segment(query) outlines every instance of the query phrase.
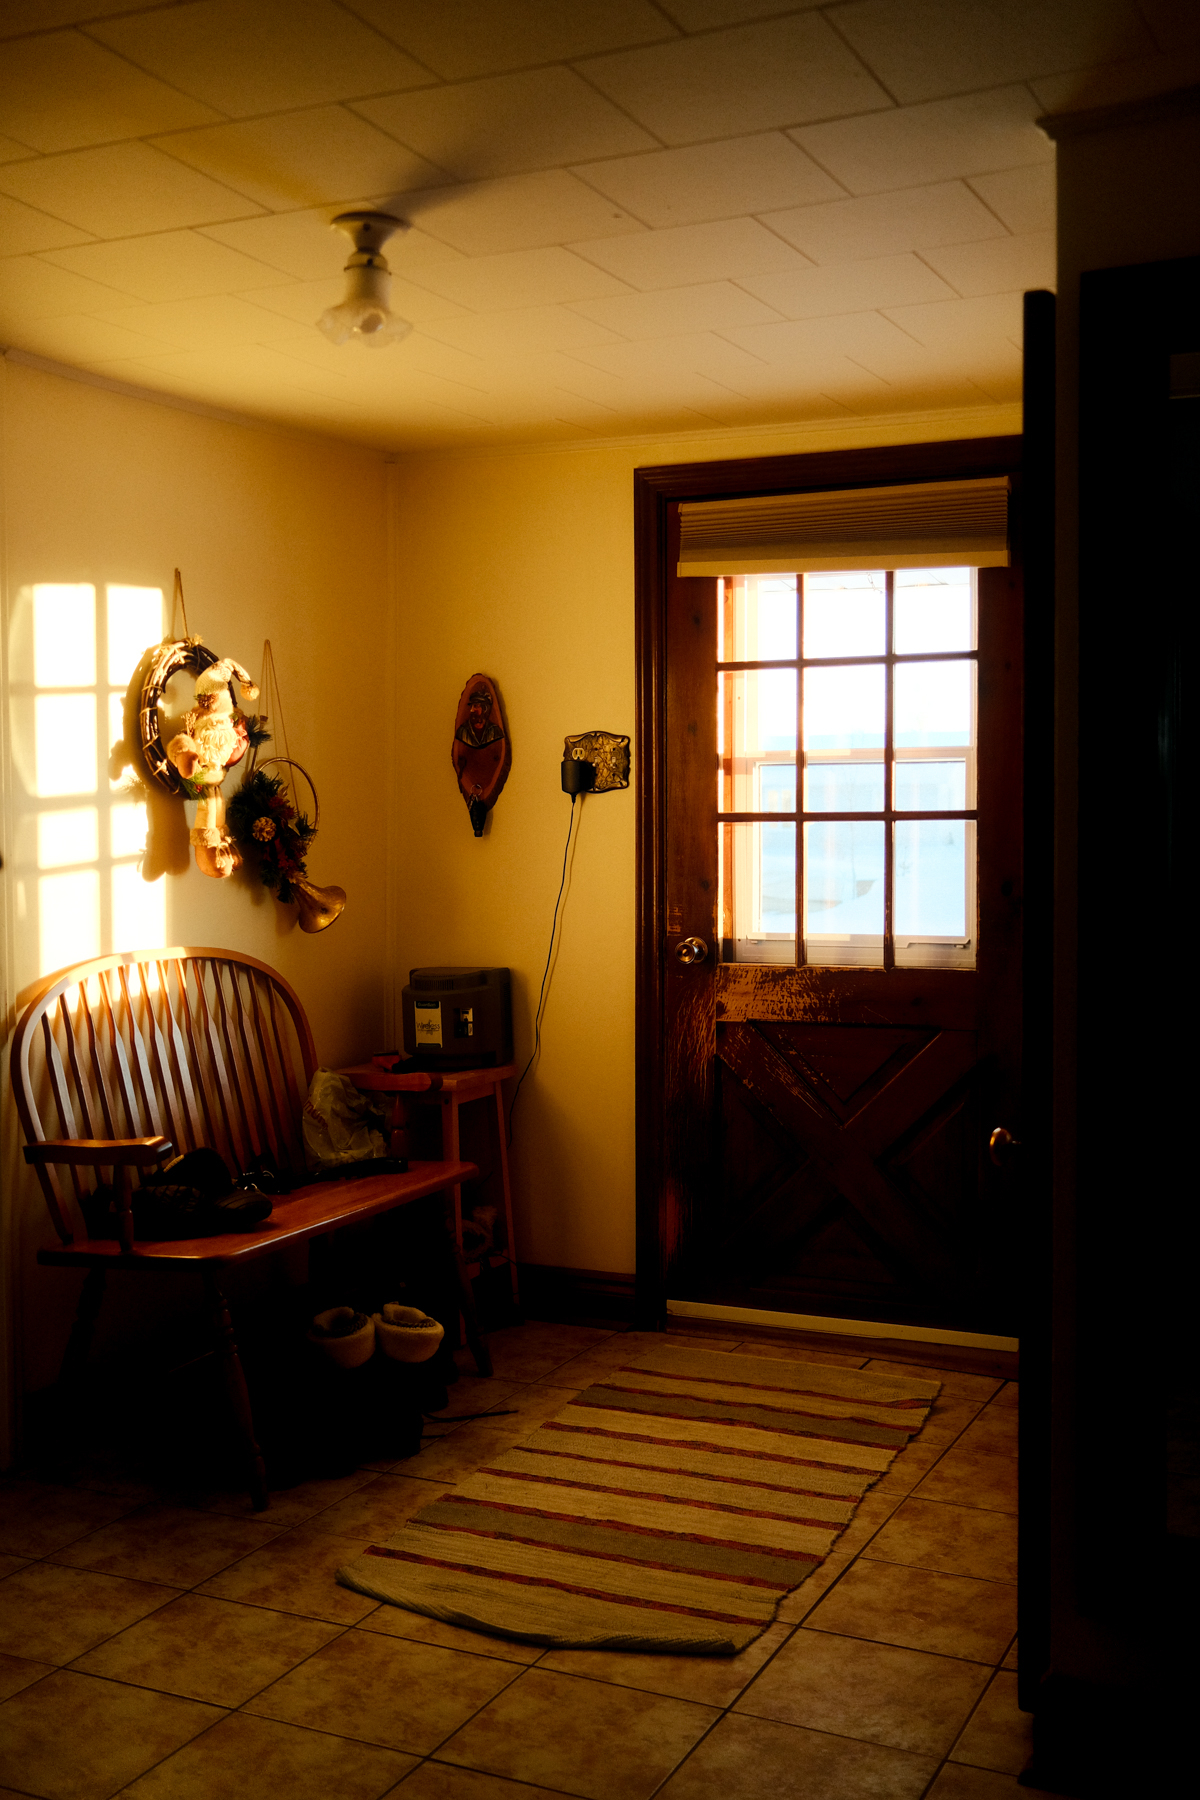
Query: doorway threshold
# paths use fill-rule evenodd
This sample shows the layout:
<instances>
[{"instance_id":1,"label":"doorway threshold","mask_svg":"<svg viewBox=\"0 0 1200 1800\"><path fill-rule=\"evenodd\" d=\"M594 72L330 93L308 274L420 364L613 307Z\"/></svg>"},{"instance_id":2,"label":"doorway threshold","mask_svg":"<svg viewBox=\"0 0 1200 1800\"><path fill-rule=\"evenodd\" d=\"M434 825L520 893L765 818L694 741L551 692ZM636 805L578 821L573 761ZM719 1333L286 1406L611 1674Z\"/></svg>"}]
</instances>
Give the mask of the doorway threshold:
<instances>
[{"instance_id":1,"label":"doorway threshold","mask_svg":"<svg viewBox=\"0 0 1200 1800\"><path fill-rule=\"evenodd\" d=\"M972 1349L1001 1351L1016 1354L1019 1350L1019 1339L1012 1336L964 1332L920 1325L909 1325L764 1310L695 1301L668 1299L666 1305L667 1317L740 1325L765 1329L903 1342L933 1344Z\"/></svg>"}]
</instances>

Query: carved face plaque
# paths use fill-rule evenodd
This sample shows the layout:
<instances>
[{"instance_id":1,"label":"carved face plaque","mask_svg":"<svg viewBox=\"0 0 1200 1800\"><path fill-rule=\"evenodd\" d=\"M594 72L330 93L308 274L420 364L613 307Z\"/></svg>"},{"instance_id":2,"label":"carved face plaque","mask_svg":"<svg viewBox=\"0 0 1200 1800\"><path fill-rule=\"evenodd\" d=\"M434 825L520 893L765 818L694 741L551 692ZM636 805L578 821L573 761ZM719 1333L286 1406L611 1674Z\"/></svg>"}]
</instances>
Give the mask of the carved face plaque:
<instances>
[{"instance_id":1,"label":"carved face plaque","mask_svg":"<svg viewBox=\"0 0 1200 1800\"><path fill-rule=\"evenodd\" d=\"M488 676L480 673L469 677L458 703L451 756L461 792L468 809L475 837L482 837L485 818L502 790L511 766L511 748L497 688Z\"/></svg>"}]
</instances>

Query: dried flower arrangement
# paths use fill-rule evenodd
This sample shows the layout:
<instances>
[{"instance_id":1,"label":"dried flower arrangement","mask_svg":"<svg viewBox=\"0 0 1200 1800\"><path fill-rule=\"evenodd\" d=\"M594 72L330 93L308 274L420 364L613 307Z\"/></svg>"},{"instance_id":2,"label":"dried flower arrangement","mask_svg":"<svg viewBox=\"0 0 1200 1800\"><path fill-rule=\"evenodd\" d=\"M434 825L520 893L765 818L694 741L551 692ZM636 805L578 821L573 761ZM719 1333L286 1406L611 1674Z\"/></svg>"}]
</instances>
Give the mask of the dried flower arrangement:
<instances>
[{"instance_id":1,"label":"dried flower arrangement","mask_svg":"<svg viewBox=\"0 0 1200 1800\"><path fill-rule=\"evenodd\" d=\"M315 833L315 825L292 805L283 781L260 768L251 772L227 804L227 826L243 850L251 852L260 878L282 903L294 901L293 882L305 878L307 849Z\"/></svg>"}]
</instances>

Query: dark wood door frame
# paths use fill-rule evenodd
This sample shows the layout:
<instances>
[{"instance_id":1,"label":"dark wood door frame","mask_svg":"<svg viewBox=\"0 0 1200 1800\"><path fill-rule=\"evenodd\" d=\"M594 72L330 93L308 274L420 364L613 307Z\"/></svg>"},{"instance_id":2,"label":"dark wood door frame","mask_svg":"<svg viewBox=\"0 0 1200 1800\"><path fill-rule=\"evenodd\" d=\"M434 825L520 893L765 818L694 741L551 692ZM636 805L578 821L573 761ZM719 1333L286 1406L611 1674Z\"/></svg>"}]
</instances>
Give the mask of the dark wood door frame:
<instances>
[{"instance_id":1,"label":"dark wood door frame","mask_svg":"<svg viewBox=\"0 0 1200 1800\"><path fill-rule=\"evenodd\" d=\"M667 854L666 782L668 521L671 504L686 500L889 485L1012 474L1020 468L1021 438L995 437L943 442L651 467L634 471L638 902L635 1053L637 1226L636 1322L643 1328L656 1329L664 1322L669 1274L683 1224L665 1183L666 1072L664 939Z\"/></svg>"}]
</instances>

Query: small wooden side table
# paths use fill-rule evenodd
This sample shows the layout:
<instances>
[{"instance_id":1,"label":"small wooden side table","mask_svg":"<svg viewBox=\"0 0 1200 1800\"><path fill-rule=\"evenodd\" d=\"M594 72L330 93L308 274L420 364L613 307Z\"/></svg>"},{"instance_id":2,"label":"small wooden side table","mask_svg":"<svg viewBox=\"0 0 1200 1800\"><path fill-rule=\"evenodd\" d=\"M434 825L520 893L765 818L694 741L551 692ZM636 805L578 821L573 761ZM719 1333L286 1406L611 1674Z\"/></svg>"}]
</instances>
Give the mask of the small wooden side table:
<instances>
[{"instance_id":1,"label":"small wooden side table","mask_svg":"<svg viewBox=\"0 0 1200 1800\"><path fill-rule=\"evenodd\" d=\"M473 1101L494 1099L508 1260L514 1305L519 1303L506 1124L502 1083L517 1074L516 1064L441 1073L426 1071L393 1073L371 1062L340 1070L360 1090L392 1095L391 1130L394 1136L405 1128L405 1101L441 1108L442 1159L459 1161L460 1127L459 1108ZM462 1251L462 1186L451 1187L456 1242ZM479 1261L467 1259L468 1273L478 1273Z\"/></svg>"}]
</instances>

